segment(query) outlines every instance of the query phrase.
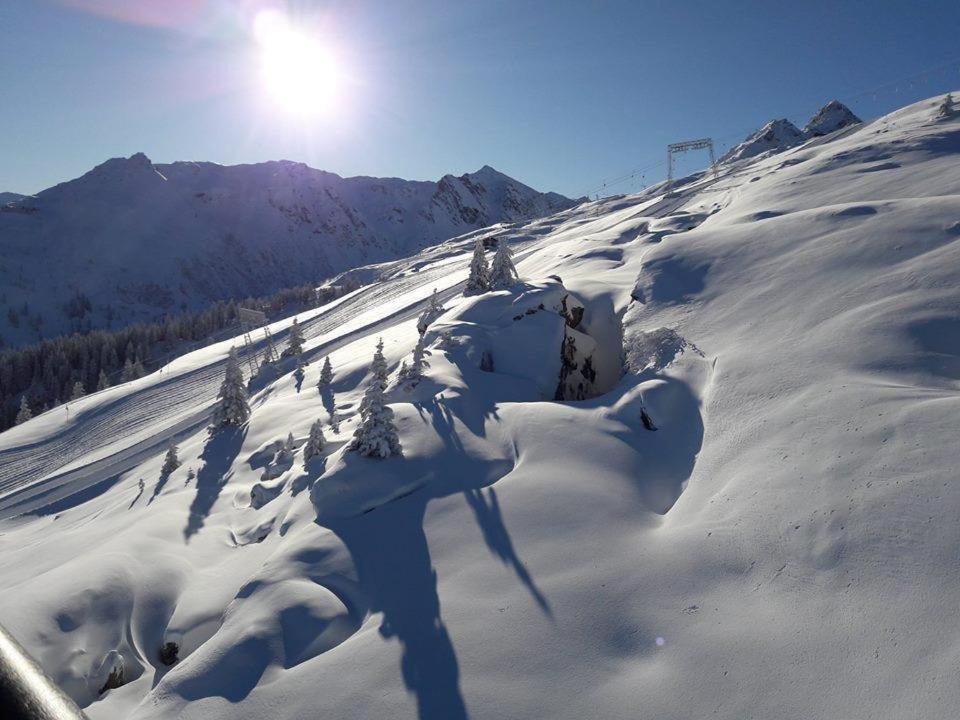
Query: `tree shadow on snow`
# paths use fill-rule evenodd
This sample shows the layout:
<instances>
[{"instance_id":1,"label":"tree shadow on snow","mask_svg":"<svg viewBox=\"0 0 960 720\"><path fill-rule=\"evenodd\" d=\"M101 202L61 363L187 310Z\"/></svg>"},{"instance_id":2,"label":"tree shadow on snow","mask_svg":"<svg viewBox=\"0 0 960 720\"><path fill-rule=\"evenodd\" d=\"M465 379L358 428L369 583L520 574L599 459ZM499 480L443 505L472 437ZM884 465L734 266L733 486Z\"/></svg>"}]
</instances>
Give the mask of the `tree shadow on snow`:
<instances>
[{"instance_id":1,"label":"tree shadow on snow","mask_svg":"<svg viewBox=\"0 0 960 720\"><path fill-rule=\"evenodd\" d=\"M361 585L370 594L371 611L384 613L380 633L385 638L397 638L402 649L401 668L404 684L416 696L419 720L465 720L468 716L460 688L458 663L452 642L442 619L435 572L423 526L423 519L428 499L421 493L382 506L374 512L336 521L329 525L347 546L354 560Z\"/></svg>"},{"instance_id":2,"label":"tree shadow on snow","mask_svg":"<svg viewBox=\"0 0 960 720\"><path fill-rule=\"evenodd\" d=\"M327 459L330 449L324 449L324 455L313 458L304 464L305 473L293 479L290 485L291 493L294 497L304 490L310 487L323 475L326 470L327 464Z\"/></svg>"},{"instance_id":3,"label":"tree shadow on snow","mask_svg":"<svg viewBox=\"0 0 960 720\"><path fill-rule=\"evenodd\" d=\"M228 472L239 453L246 434L246 428L225 428L210 436L200 457L203 463L197 474L195 485L196 494L190 506L188 520L183 532L186 543L201 529L228 478Z\"/></svg>"},{"instance_id":4,"label":"tree shadow on snow","mask_svg":"<svg viewBox=\"0 0 960 720\"><path fill-rule=\"evenodd\" d=\"M424 516L430 500L462 493L476 520L489 550L514 571L546 616L552 617L550 606L517 553L502 517L498 499L493 489L484 494L481 489L505 475L513 465L510 459L480 459L468 453L454 420L464 421L458 412L451 412L444 400L414 403L425 422L429 422L446 448L439 456L403 459L403 474L427 478L422 486L357 515L345 517L318 518L317 522L331 529L344 542L356 566L359 581L369 600L371 611L384 614L380 631L384 638L397 638L402 648L401 670L405 686L416 697L419 720L466 720L468 715L460 687L460 671L454 647L442 617L437 585L438 580L424 529ZM378 461L351 457L348 483L356 483L367 474L389 479L393 460ZM488 407L480 412L488 416L496 412Z\"/></svg>"},{"instance_id":5,"label":"tree shadow on snow","mask_svg":"<svg viewBox=\"0 0 960 720\"><path fill-rule=\"evenodd\" d=\"M483 393L482 389L477 395L466 400L459 394L452 393L423 401L412 403L422 418L429 412L431 419L431 423L439 436L447 446L461 453L465 452L454 428L454 418L458 419L474 436L482 438L486 436L486 424L489 419L500 422L496 401L491 400L493 393ZM479 373L480 379L493 384L503 379L501 375L491 380L492 373Z\"/></svg>"},{"instance_id":6,"label":"tree shadow on snow","mask_svg":"<svg viewBox=\"0 0 960 720\"><path fill-rule=\"evenodd\" d=\"M535 583L514 549L510 536L502 517L496 492L492 487L484 494L481 487L464 482L463 494L481 530L486 544L490 551L513 569L520 580L527 587L536 603L548 617L553 617L549 604ZM437 434L450 450L465 458L462 462L477 462L469 458L455 427L453 414L445 401L418 404L418 411L430 413L432 426ZM474 434L483 434L482 425L487 417L499 420L495 404L480 408L472 419L475 425L480 425ZM463 420L462 415L458 412L456 418ZM474 430L467 424L468 429Z\"/></svg>"},{"instance_id":7,"label":"tree shadow on snow","mask_svg":"<svg viewBox=\"0 0 960 720\"><path fill-rule=\"evenodd\" d=\"M147 502L147 505L151 504L161 493L168 481L171 473L161 472L157 483L150 497Z\"/></svg>"},{"instance_id":8,"label":"tree shadow on snow","mask_svg":"<svg viewBox=\"0 0 960 720\"><path fill-rule=\"evenodd\" d=\"M332 390L328 387L327 387L320 390L321 402L329 417L332 418L336 410L334 394Z\"/></svg>"},{"instance_id":9,"label":"tree shadow on snow","mask_svg":"<svg viewBox=\"0 0 960 720\"><path fill-rule=\"evenodd\" d=\"M552 612L548 602L531 577L525 565L517 555L502 517L495 489L491 487L485 493L479 488L465 490L464 495L476 519L488 548L506 564L510 565L545 614L552 619Z\"/></svg>"}]
</instances>

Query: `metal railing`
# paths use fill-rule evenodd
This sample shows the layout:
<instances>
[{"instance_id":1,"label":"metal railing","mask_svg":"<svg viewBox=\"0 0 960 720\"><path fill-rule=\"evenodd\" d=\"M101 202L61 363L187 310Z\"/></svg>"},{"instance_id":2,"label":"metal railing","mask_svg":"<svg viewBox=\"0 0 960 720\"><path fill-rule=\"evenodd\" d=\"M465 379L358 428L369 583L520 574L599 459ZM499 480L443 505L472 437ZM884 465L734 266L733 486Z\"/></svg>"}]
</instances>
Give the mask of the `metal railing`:
<instances>
[{"instance_id":1,"label":"metal railing","mask_svg":"<svg viewBox=\"0 0 960 720\"><path fill-rule=\"evenodd\" d=\"M47 676L39 665L4 628L0 625L0 715L6 720L87 720L86 716L66 694Z\"/></svg>"}]
</instances>

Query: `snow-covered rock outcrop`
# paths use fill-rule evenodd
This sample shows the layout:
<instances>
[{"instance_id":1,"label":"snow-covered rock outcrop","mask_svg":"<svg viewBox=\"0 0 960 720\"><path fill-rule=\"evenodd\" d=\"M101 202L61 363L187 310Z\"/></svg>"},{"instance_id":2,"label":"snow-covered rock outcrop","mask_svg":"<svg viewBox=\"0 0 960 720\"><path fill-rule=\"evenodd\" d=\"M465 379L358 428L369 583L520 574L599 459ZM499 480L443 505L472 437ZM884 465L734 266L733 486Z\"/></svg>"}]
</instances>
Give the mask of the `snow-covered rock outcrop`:
<instances>
[{"instance_id":1,"label":"snow-covered rock outcrop","mask_svg":"<svg viewBox=\"0 0 960 720\"><path fill-rule=\"evenodd\" d=\"M857 124L861 121L848 107L834 99L818 111L803 129L804 134L811 137L827 135L849 125Z\"/></svg>"}]
</instances>

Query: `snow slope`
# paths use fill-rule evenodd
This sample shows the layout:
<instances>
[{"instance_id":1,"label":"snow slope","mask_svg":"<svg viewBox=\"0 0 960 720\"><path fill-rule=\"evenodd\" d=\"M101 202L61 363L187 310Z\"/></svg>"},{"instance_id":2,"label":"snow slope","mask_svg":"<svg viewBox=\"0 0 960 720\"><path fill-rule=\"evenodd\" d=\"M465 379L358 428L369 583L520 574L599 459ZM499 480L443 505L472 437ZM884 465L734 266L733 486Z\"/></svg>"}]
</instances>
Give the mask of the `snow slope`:
<instances>
[{"instance_id":1,"label":"snow slope","mask_svg":"<svg viewBox=\"0 0 960 720\"><path fill-rule=\"evenodd\" d=\"M628 718L948 718L959 703L960 634L955 625L960 499L953 439L960 402L960 119L936 120L937 97L851 130L673 184L572 209L528 225L482 231L509 237L523 283L508 291L464 298L460 290L475 235L458 238L384 270L378 283L303 317L310 363L300 384L288 365L278 377L252 383L252 420L243 431L209 437L203 429L229 342L197 351L146 378L87 397L0 435L1 620L95 720L106 718ZM418 387L389 389L404 456L372 461L346 452L377 337L383 338L392 375L416 344L416 317L435 286L448 309L428 330L430 368ZM551 400L566 323L556 306L564 297L586 311L574 324L594 349L595 397L575 402ZM279 446L290 431L301 446L313 421L335 404L342 421L320 462L285 458ZM159 471L169 438L176 437L183 466L164 478ZM329 353L335 370L332 395L316 391L321 358ZM158 648L168 640L179 645L179 663L163 666ZM97 693L122 661L125 685Z\"/></svg>"},{"instance_id":2,"label":"snow slope","mask_svg":"<svg viewBox=\"0 0 960 720\"><path fill-rule=\"evenodd\" d=\"M155 164L141 154L109 160L80 177L0 208L0 286L10 306L23 316L12 323L5 308L0 308L0 332L10 346L37 340L37 316L44 338L92 327L117 326L207 305L210 301L268 294L283 287L317 282L355 266L403 257L448 238L495 223L528 220L571 207L575 202L554 193L540 193L487 166L475 173L428 182L362 177L346 178L287 161L235 166L190 162ZM90 309L83 317L69 316L64 306L79 294L89 300Z\"/></svg>"}]
</instances>

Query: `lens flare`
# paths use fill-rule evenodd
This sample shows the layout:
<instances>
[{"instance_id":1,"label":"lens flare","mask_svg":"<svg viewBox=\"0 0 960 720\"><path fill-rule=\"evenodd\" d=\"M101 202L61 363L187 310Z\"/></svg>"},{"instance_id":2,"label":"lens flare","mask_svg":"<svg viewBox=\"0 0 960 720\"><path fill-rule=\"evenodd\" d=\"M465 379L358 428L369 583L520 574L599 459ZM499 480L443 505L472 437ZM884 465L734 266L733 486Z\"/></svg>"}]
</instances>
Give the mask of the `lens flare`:
<instances>
[{"instance_id":1,"label":"lens flare","mask_svg":"<svg viewBox=\"0 0 960 720\"><path fill-rule=\"evenodd\" d=\"M273 102L284 111L300 115L317 115L330 113L335 110L339 99L339 73L331 48L324 47L319 38L292 25L286 16L274 10L266 10L259 13L254 20L253 34L260 50L260 65L262 81Z\"/></svg>"}]
</instances>

